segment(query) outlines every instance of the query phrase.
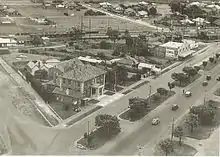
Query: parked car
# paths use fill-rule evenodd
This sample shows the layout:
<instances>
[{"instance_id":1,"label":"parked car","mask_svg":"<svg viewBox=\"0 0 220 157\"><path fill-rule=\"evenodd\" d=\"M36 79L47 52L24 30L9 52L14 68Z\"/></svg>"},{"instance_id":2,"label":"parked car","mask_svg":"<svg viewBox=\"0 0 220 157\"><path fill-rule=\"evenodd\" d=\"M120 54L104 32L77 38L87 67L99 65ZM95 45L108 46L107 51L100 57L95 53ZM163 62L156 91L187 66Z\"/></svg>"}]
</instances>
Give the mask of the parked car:
<instances>
[{"instance_id":1,"label":"parked car","mask_svg":"<svg viewBox=\"0 0 220 157\"><path fill-rule=\"evenodd\" d=\"M76 147L82 150L87 150L85 149L87 148L82 145L81 144L77 144L77 146Z\"/></svg>"},{"instance_id":2,"label":"parked car","mask_svg":"<svg viewBox=\"0 0 220 157\"><path fill-rule=\"evenodd\" d=\"M209 75L207 75L206 78L206 80L209 80L207 81L211 80L211 76Z\"/></svg>"},{"instance_id":3,"label":"parked car","mask_svg":"<svg viewBox=\"0 0 220 157\"><path fill-rule=\"evenodd\" d=\"M206 82L205 80L202 84L203 86L207 86L208 84L207 80Z\"/></svg>"},{"instance_id":4,"label":"parked car","mask_svg":"<svg viewBox=\"0 0 220 157\"><path fill-rule=\"evenodd\" d=\"M64 13L65 16L69 16L69 14L68 13Z\"/></svg>"},{"instance_id":5,"label":"parked car","mask_svg":"<svg viewBox=\"0 0 220 157\"><path fill-rule=\"evenodd\" d=\"M81 110L81 108L79 107L75 107L72 109L76 112L80 112Z\"/></svg>"},{"instance_id":6,"label":"parked car","mask_svg":"<svg viewBox=\"0 0 220 157\"><path fill-rule=\"evenodd\" d=\"M215 79L218 81L220 81L220 76L219 76Z\"/></svg>"},{"instance_id":7,"label":"parked car","mask_svg":"<svg viewBox=\"0 0 220 157\"><path fill-rule=\"evenodd\" d=\"M192 95L191 91L186 91L185 94L186 98L187 97L193 96Z\"/></svg>"},{"instance_id":8,"label":"parked car","mask_svg":"<svg viewBox=\"0 0 220 157\"><path fill-rule=\"evenodd\" d=\"M173 110L171 111L176 111L179 107L177 104L173 104L171 109Z\"/></svg>"},{"instance_id":9,"label":"parked car","mask_svg":"<svg viewBox=\"0 0 220 157\"><path fill-rule=\"evenodd\" d=\"M155 117L157 118L153 118L152 123L152 125L157 125L161 122L160 121L159 117Z\"/></svg>"}]
</instances>

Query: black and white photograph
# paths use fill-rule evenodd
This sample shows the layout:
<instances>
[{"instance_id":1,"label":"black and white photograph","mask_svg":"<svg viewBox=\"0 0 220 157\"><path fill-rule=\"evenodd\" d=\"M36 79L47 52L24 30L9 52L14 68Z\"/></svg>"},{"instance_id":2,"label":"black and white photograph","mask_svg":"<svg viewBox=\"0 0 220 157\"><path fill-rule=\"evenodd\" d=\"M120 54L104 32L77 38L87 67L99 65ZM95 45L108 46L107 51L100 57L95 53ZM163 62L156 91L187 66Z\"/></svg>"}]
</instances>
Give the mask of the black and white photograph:
<instances>
[{"instance_id":1,"label":"black and white photograph","mask_svg":"<svg viewBox=\"0 0 220 157\"><path fill-rule=\"evenodd\" d=\"M215 0L0 0L0 155L12 156L16 155L29 156L37 155L70 156L219 156L220 96L220 0Z\"/></svg>"}]
</instances>

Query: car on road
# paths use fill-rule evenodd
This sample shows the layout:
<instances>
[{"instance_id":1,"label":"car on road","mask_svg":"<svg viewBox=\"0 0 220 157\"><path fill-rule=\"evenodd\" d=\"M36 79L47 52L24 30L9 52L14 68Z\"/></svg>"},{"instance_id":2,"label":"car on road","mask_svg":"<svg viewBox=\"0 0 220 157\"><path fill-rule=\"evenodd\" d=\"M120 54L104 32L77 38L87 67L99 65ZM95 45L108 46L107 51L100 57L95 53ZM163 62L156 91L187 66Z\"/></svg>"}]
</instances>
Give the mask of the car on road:
<instances>
[{"instance_id":1,"label":"car on road","mask_svg":"<svg viewBox=\"0 0 220 157\"><path fill-rule=\"evenodd\" d=\"M206 78L206 80L209 80L207 81L211 80L211 76L209 75L207 75Z\"/></svg>"},{"instance_id":2,"label":"car on road","mask_svg":"<svg viewBox=\"0 0 220 157\"><path fill-rule=\"evenodd\" d=\"M220 81L220 76L219 76L215 79L218 81Z\"/></svg>"},{"instance_id":3,"label":"car on road","mask_svg":"<svg viewBox=\"0 0 220 157\"><path fill-rule=\"evenodd\" d=\"M186 97L188 97L192 96L192 92L190 91L186 91L185 94Z\"/></svg>"},{"instance_id":4,"label":"car on road","mask_svg":"<svg viewBox=\"0 0 220 157\"><path fill-rule=\"evenodd\" d=\"M77 143L76 147L82 150L86 150L86 147L82 146L84 145L78 144Z\"/></svg>"},{"instance_id":5,"label":"car on road","mask_svg":"<svg viewBox=\"0 0 220 157\"><path fill-rule=\"evenodd\" d=\"M152 123L152 125L157 125L161 122L160 121L159 117L155 117L157 118L153 118Z\"/></svg>"},{"instance_id":6,"label":"car on road","mask_svg":"<svg viewBox=\"0 0 220 157\"><path fill-rule=\"evenodd\" d=\"M171 109L172 111L176 111L179 107L177 104L173 104Z\"/></svg>"},{"instance_id":7,"label":"car on road","mask_svg":"<svg viewBox=\"0 0 220 157\"><path fill-rule=\"evenodd\" d=\"M202 84L203 86L207 86L208 84L207 80L206 82L205 80Z\"/></svg>"},{"instance_id":8,"label":"car on road","mask_svg":"<svg viewBox=\"0 0 220 157\"><path fill-rule=\"evenodd\" d=\"M69 14L68 13L64 13L65 16L69 16Z\"/></svg>"}]
</instances>

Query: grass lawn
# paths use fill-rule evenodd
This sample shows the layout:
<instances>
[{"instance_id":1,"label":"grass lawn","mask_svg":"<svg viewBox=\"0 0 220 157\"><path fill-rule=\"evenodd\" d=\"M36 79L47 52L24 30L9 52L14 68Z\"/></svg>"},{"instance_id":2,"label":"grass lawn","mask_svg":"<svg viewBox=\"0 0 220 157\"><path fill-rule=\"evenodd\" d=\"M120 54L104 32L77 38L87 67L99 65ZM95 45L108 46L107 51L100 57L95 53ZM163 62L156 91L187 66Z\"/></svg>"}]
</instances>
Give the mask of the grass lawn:
<instances>
[{"instance_id":1,"label":"grass lawn","mask_svg":"<svg viewBox=\"0 0 220 157\"><path fill-rule=\"evenodd\" d=\"M156 94L151 95L150 100L150 111L146 110L143 115L136 116L134 120L133 118L132 120L131 119L129 115L131 111L130 109L119 115L120 118L126 120L133 121L135 121L139 120L149 113L149 112L153 110L160 105L166 100L175 94L175 92L173 91L169 91L167 95L166 96L164 95L159 95L159 93L154 93ZM149 98L147 98L146 101L149 101Z\"/></svg>"},{"instance_id":2,"label":"grass lawn","mask_svg":"<svg viewBox=\"0 0 220 157\"><path fill-rule=\"evenodd\" d=\"M217 96L220 96L220 88L218 88L213 94Z\"/></svg>"},{"instance_id":3,"label":"grass lawn","mask_svg":"<svg viewBox=\"0 0 220 157\"><path fill-rule=\"evenodd\" d=\"M190 146L183 143L182 143L181 147L178 142L179 141L173 141L173 152L169 153L168 156L194 156L197 152L198 151L194 148ZM156 156L165 156L165 153L161 150L160 149L159 147L158 149L159 145L158 147L157 145L156 150L154 154Z\"/></svg>"},{"instance_id":4,"label":"grass lawn","mask_svg":"<svg viewBox=\"0 0 220 157\"><path fill-rule=\"evenodd\" d=\"M101 133L101 129L98 129L94 131L94 137L91 143L91 147L89 149L95 150L96 149L100 148L102 146L108 141L114 138L116 135L114 136L103 136L102 131ZM80 139L77 143L78 144L80 144L87 148L87 140L84 138Z\"/></svg>"},{"instance_id":5,"label":"grass lawn","mask_svg":"<svg viewBox=\"0 0 220 157\"><path fill-rule=\"evenodd\" d=\"M209 138L213 131L219 126L220 122L220 110L218 107L216 117L214 122L212 123L214 124L206 125L200 125L196 128L194 130L192 133L190 132L184 123L185 118L184 120L180 122L180 126L182 126L184 132L184 136L191 138L197 139L199 140L203 140ZM218 103L218 106L220 106L220 103Z\"/></svg>"},{"instance_id":6,"label":"grass lawn","mask_svg":"<svg viewBox=\"0 0 220 157\"><path fill-rule=\"evenodd\" d=\"M115 92L113 91L115 90L109 87L111 85L107 84L106 83L105 88L107 90ZM124 89L124 88L120 86L116 86L116 92L118 92Z\"/></svg>"},{"instance_id":7,"label":"grass lawn","mask_svg":"<svg viewBox=\"0 0 220 157\"><path fill-rule=\"evenodd\" d=\"M62 119L66 119L77 113L78 112L76 112L72 109L65 110L63 107L63 104L55 102L53 102L48 105L52 106L50 107L53 108L56 113L57 111L57 113Z\"/></svg>"},{"instance_id":8,"label":"grass lawn","mask_svg":"<svg viewBox=\"0 0 220 157\"><path fill-rule=\"evenodd\" d=\"M192 83L196 80L202 76L199 74L198 73L195 77L191 77L189 81L182 82L181 85L179 81L174 81L175 85L179 87L185 87Z\"/></svg>"}]
</instances>

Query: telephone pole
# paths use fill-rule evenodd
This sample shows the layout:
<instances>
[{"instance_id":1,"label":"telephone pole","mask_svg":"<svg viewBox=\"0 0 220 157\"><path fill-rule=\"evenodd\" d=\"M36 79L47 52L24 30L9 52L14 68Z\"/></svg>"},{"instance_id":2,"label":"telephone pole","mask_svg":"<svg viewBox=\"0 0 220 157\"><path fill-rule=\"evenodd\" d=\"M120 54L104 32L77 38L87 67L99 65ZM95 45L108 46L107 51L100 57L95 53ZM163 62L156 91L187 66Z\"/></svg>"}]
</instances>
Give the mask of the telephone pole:
<instances>
[{"instance_id":1,"label":"telephone pole","mask_svg":"<svg viewBox=\"0 0 220 157\"><path fill-rule=\"evenodd\" d=\"M150 105L151 94L151 89L152 91L151 87L152 88L150 83L149 88L149 98L148 96L149 103Z\"/></svg>"},{"instance_id":2,"label":"telephone pole","mask_svg":"<svg viewBox=\"0 0 220 157\"><path fill-rule=\"evenodd\" d=\"M116 86L117 80L116 82L117 76L116 77L117 72L116 74L117 71L115 71L115 77L114 88L115 92L117 92L116 87Z\"/></svg>"},{"instance_id":3,"label":"telephone pole","mask_svg":"<svg viewBox=\"0 0 220 157\"><path fill-rule=\"evenodd\" d=\"M172 126L171 130L172 128L171 133L171 142L173 140L173 136L174 128L174 117L172 120L172 124L171 128Z\"/></svg>"}]
</instances>

